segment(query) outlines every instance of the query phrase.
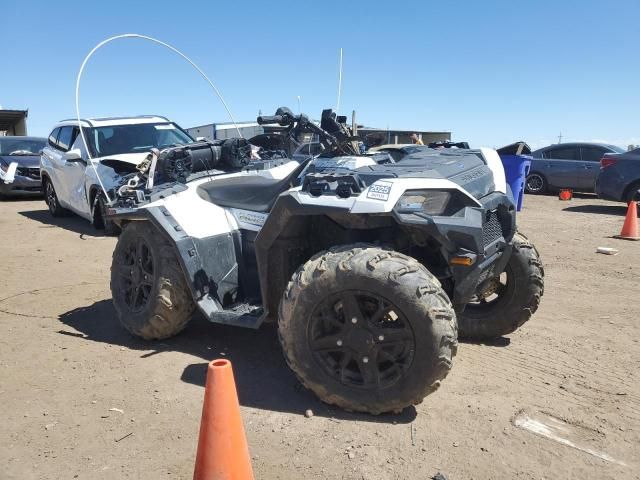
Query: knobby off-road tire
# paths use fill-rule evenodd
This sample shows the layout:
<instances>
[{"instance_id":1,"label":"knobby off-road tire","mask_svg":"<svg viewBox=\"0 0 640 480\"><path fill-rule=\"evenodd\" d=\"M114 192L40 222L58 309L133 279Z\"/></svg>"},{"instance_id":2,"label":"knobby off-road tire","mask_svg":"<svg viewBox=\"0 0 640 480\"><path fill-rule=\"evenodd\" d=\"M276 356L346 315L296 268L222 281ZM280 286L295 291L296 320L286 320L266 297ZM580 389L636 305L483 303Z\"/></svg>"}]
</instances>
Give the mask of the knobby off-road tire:
<instances>
[{"instance_id":1,"label":"knobby off-road tire","mask_svg":"<svg viewBox=\"0 0 640 480\"><path fill-rule=\"evenodd\" d=\"M422 401L425 396L436 390L451 368L457 349L457 327L455 313L448 298L437 279L414 259L393 251L357 243L318 253L298 269L287 286L279 307L279 335L286 361L304 386L311 390L323 401L349 410L377 414L392 411L396 412Z\"/></svg>"},{"instance_id":2,"label":"knobby off-road tire","mask_svg":"<svg viewBox=\"0 0 640 480\"><path fill-rule=\"evenodd\" d=\"M130 223L124 228L114 251L111 270L111 288L114 306L121 324L134 335L150 340L164 339L175 335L184 329L191 317L195 306L174 250L168 241L149 222L135 221Z\"/></svg>"},{"instance_id":3,"label":"knobby off-road tire","mask_svg":"<svg viewBox=\"0 0 640 480\"><path fill-rule=\"evenodd\" d=\"M472 340L494 339L512 333L528 321L538 308L544 289L544 269L538 252L534 245L521 233L516 233L513 240L513 252L492 298L476 299L467 305L464 311L458 315L458 323L460 331L460 338Z\"/></svg>"}]
</instances>

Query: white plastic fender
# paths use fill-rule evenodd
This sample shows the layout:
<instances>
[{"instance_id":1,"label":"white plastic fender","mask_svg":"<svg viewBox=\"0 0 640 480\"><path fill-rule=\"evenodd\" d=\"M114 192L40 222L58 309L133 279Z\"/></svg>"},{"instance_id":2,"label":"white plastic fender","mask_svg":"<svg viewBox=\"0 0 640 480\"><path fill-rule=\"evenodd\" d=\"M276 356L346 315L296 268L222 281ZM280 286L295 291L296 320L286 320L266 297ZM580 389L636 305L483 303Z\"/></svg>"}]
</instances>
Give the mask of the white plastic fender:
<instances>
[{"instance_id":1,"label":"white plastic fender","mask_svg":"<svg viewBox=\"0 0 640 480\"><path fill-rule=\"evenodd\" d=\"M480 150L488 166L493 173L495 190L505 194L507 193L505 171L501 160L496 150L490 148L482 147Z\"/></svg>"}]
</instances>

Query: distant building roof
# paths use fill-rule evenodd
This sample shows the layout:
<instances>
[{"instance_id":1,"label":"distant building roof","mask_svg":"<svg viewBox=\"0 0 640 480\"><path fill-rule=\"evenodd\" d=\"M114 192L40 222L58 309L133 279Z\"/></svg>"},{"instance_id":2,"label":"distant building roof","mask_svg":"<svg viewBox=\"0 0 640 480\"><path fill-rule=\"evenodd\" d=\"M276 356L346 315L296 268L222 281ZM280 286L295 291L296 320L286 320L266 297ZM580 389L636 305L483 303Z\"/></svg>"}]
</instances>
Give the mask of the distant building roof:
<instances>
[{"instance_id":1,"label":"distant building roof","mask_svg":"<svg viewBox=\"0 0 640 480\"><path fill-rule=\"evenodd\" d=\"M14 131L16 125L23 121L27 118L28 114L28 110L18 110L0 109L0 131Z\"/></svg>"}]
</instances>

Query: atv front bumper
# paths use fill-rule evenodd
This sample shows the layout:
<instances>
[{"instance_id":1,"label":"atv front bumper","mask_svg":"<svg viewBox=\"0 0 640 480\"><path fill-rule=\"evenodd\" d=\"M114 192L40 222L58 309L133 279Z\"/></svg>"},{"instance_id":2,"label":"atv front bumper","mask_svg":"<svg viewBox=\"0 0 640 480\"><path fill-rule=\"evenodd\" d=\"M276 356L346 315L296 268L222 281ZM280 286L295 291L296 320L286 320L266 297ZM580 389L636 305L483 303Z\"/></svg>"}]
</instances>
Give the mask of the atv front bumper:
<instances>
[{"instance_id":1,"label":"atv front bumper","mask_svg":"<svg viewBox=\"0 0 640 480\"><path fill-rule=\"evenodd\" d=\"M455 309L460 313L478 291L482 291L485 284L503 271L509 259L512 249L511 242L516 230L516 214L515 205L507 195L495 192L479 200L481 207L466 207L454 216L445 217L428 215L420 213L393 213L399 223L422 230L441 245L441 254L449 266L443 272L437 272L442 280L450 279L453 286L451 299ZM467 264L462 263L459 259L468 259Z\"/></svg>"}]
</instances>

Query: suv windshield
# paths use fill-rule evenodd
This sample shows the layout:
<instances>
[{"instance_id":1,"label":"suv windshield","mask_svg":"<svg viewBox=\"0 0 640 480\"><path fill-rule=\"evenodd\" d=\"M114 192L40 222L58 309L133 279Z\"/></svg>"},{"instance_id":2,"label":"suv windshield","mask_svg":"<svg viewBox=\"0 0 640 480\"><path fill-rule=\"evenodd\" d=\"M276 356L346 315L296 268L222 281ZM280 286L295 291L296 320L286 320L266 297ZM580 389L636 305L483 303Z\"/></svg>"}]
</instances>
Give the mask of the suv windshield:
<instances>
[{"instance_id":1,"label":"suv windshield","mask_svg":"<svg viewBox=\"0 0 640 480\"><path fill-rule=\"evenodd\" d=\"M91 128L88 137L94 156L101 157L111 155L146 152L153 148L161 149L178 144L185 144L193 142L192 138L173 123L154 123L150 124L118 125Z\"/></svg>"},{"instance_id":2,"label":"suv windshield","mask_svg":"<svg viewBox=\"0 0 640 480\"><path fill-rule=\"evenodd\" d=\"M5 137L0 139L0 155L39 155L39 151L43 149L46 141L42 140L26 139Z\"/></svg>"}]
</instances>

